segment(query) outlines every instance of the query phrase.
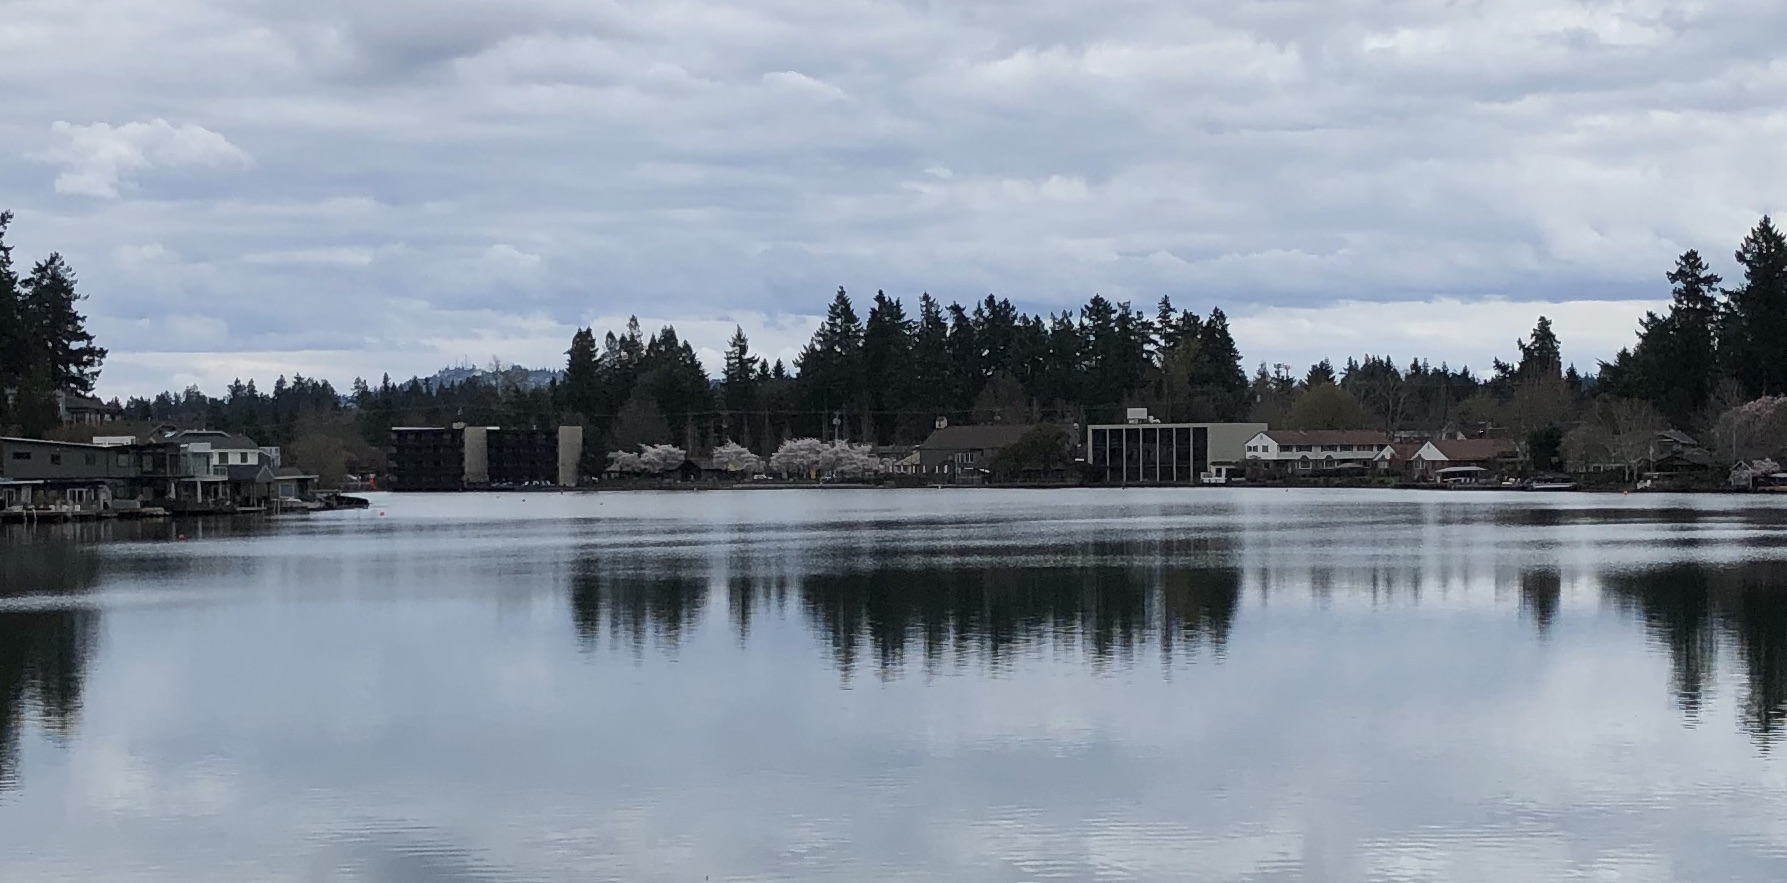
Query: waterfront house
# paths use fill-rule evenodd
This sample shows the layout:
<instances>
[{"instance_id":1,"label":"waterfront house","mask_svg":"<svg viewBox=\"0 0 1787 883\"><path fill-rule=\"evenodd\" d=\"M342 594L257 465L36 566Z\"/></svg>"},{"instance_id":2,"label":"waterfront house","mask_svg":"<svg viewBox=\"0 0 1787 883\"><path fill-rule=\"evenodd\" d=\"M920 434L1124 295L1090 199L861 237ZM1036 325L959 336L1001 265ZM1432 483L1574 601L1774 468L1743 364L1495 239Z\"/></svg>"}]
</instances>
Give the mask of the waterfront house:
<instances>
[{"instance_id":1,"label":"waterfront house","mask_svg":"<svg viewBox=\"0 0 1787 883\"><path fill-rule=\"evenodd\" d=\"M1484 474L1505 473L1518 465L1518 451L1513 443L1504 439L1475 438L1471 439L1440 439L1425 443L1410 460L1410 475L1419 480L1437 480L1442 470L1475 467L1484 470Z\"/></svg>"},{"instance_id":2,"label":"waterfront house","mask_svg":"<svg viewBox=\"0 0 1787 883\"><path fill-rule=\"evenodd\" d=\"M116 500L127 498L136 479L135 462L127 447L18 438L0 438L0 509L34 509L75 513L99 511L114 508Z\"/></svg>"},{"instance_id":3,"label":"waterfront house","mask_svg":"<svg viewBox=\"0 0 1787 883\"><path fill-rule=\"evenodd\" d=\"M64 424L88 425L100 425L117 421L123 418L123 408L115 403L108 403L95 397L78 395L64 391L57 391L55 397L59 417Z\"/></svg>"},{"instance_id":4,"label":"waterfront house","mask_svg":"<svg viewBox=\"0 0 1787 883\"><path fill-rule=\"evenodd\" d=\"M1027 424L1001 424L970 426L949 426L946 421L938 420L938 426L917 448L919 473L952 483L976 483L982 480L990 469L993 456L1000 450L1014 443L1034 427Z\"/></svg>"},{"instance_id":5,"label":"waterfront house","mask_svg":"<svg viewBox=\"0 0 1787 883\"><path fill-rule=\"evenodd\" d=\"M1294 474L1312 474L1348 471L1364 472L1386 469L1392 466L1396 451L1387 433L1373 430L1269 430L1258 433L1245 444L1245 458L1250 465L1260 465L1274 472Z\"/></svg>"}]
</instances>

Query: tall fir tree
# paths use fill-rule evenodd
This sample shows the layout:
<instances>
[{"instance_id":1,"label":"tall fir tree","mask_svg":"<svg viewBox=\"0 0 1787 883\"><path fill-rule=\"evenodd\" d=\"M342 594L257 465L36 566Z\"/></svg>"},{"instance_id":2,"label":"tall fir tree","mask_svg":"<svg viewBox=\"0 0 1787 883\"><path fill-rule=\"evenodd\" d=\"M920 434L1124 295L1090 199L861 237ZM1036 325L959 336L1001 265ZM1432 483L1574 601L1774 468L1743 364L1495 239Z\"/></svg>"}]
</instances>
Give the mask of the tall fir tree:
<instances>
[{"instance_id":1,"label":"tall fir tree","mask_svg":"<svg viewBox=\"0 0 1787 883\"><path fill-rule=\"evenodd\" d=\"M92 393L107 351L96 344L77 305L85 297L77 291L75 273L57 252L34 265L30 276L22 284L20 327L27 336L24 342L28 370L43 370L54 388L84 395Z\"/></svg>"},{"instance_id":2,"label":"tall fir tree","mask_svg":"<svg viewBox=\"0 0 1787 883\"><path fill-rule=\"evenodd\" d=\"M797 360L807 415L799 430L812 435L830 435L834 429L840 433L847 430L859 407L857 398L861 389L861 356L863 328L847 292L840 286L827 312L827 316Z\"/></svg>"},{"instance_id":3,"label":"tall fir tree","mask_svg":"<svg viewBox=\"0 0 1787 883\"><path fill-rule=\"evenodd\" d=\"M1721 327L1721 353L1727 355L1726 368L1750 396L1787 393L1787 241L1768 216L1764 216L1743 240L1734 257L1745 273L1742 284L1728 293L1728 310Z\"/></svg>"},{"instance_id":4,"label":"tall fir tree","mask_svg":"<svg viewBox=\"0 0 1787 883\"><path fill-rule=\"evenodd\" d=\"M913 329L899 300L877 291L865 325L862 350L864 387L860 398L866 405L867 430L877 444L890 444L899 431L902 414L910 399L909 375Z\"/></svg>"},{"instance_id":5,"label":"tall fir tree","mask_svg":"<svg viewBox=\"0 0 1787 883\"><path fill-rule=\"evenodd\" d=\"M735 326L735 331L725 351L721 384L721 399L727 414L727 434L730 439L748 447L753 445L751 415L758 405L757 398L761 362L751 354L748 338L740 326Z\"/></svg>"},{"instance_id":6,"label":"tall fir tree","mask_svg":"<svg viewBox=\"0 0 1787 883\"><path fill-rule=\"evenodd\" d=\"M587 420L597 415L600 409L600 397L599 382L600 358L592 328L580 328L574 333L567 355L567 363L563 382L560 386L561 396L568 411L580 415Z\"/></svg>"}]
</instances>

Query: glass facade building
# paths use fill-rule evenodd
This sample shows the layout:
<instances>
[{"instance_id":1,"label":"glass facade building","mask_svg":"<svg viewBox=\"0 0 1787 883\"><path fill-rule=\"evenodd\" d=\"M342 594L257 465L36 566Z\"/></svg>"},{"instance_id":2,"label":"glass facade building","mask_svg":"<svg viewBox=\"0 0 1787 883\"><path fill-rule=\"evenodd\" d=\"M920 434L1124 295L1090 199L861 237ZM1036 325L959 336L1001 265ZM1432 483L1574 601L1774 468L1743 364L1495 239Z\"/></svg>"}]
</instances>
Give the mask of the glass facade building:
<instances>
[{"instance_id":1,"label":"glass facade building","mask_svg":"<svg viewBox=\"0 0 1787 883\"><path fill-rule=\"evenodd\" d=\"M1209 426L1202 425L1170 424L1138 424L1134 425L1092 426L1089 431L1087 461L1104 482L1112 484L1137 483L1160 484L1197 483L1210 466Z\"/></svg>"}]
</instances>

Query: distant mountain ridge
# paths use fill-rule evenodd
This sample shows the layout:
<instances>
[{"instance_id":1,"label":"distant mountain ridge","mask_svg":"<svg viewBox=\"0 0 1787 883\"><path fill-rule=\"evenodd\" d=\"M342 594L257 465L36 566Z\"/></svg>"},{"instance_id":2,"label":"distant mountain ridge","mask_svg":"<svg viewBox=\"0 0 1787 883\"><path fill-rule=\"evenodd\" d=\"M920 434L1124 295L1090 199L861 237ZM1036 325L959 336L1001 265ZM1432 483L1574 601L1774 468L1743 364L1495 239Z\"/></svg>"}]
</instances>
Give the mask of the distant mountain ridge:
<instances>
[{"instance_id":1,"label":"distant mountain ridge","mask_svg":"<svg viewBox=\"0 0 1787 883\"><path fill-rule=\"evenodd\" d=\"M499 371L467 365L444 367L429 379L436 388L445 388L473 381L494 383L499 378L515 386L525 390L544 388L555 382L563 379L563 371L544 369L532 369L521 366L502 366Z\"/></svg>"}]
</instances>

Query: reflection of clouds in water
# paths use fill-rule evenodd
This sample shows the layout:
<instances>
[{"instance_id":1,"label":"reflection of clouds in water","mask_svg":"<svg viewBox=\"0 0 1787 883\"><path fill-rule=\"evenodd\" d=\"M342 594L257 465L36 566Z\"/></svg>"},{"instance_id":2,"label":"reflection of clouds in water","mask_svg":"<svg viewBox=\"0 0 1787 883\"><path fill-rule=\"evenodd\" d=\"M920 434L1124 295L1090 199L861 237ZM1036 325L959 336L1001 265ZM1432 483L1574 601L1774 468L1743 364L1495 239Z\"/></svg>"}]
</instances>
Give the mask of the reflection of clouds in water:
<instances>
[{"instance_id":1,"label":"reflection of clouds in water","mask_svg":"<svg viewBox=\"0 0 1787 883\"><path fill-rule=\"evenodd\" d=\"M370 822L325 837L311 858L311 879L317 883L480 883L523 883L526 878L497 868L471 850L454 844L445 834L425 826L378 822Z\"/></svg>"},{"instance_id":2,"label":"reflection of clouds in water","mask_svg":"<svg viewBox=\"0 0 1787 883\"><path fill-rule=\"evenodd\" d=\"M149 758L131 752L127 746L114 739L88 740L70 758L68 783L82 806L96 812L158 819L217 816L237 806L240 793L235 781L241 773L235 764L221 759L211 759L177 767L157 763Z\"/></svg>"},{"instance_id":3,"label":"reflection of clouds in water","mask_svg":"<svg viewBox=\"0 0 1787 883\"><path fill-rule=\"evenodd\" d=\"M0 877L126 879L150 861L171 869L253 856L260 879L359 880L1043 879L1484 880L1653 875L1665 858L1688 879L1779 879L1783 783L1734 726L1684 727L1658 695L1672 658L1638 641L1630 612L1682 621L1683 646L1706 650L1702 722L1744 719L1744 679L1770 670L1766 570L1668 592L1615 586L1609 563L1643 565L1653 552L1604 541L1625 531L1716 536L1659 553L1702 562L1724 560L1761 521L1715 508L1643 520L1599 505L1526 524L1498 503L1462 505L1441 495L1383 495L1291 506L1268 494L1072 494L1088 506L1064 511L1047 495L949 494L965 511L930 525L893 495L615 495L630 517L571 520L466 518L369 522L364 534L324 521L293 523L284 535L107 552L98 600L139 585L217 602L188 608L107 605L104 651L80 693L91 709L69 742L0 802ZM860 511L862 525L824 524L832 499ZM1718 634L1754 643L1720 660ZM26 866L20 843L62 862ZM542 507L595 507L591 496L542 502ZM735 519L733 498L753 497L755 514ZM295 847L290 831L324 832ZM896 501L881 515L861 499ZM112 832L95 844L88 820Z\"/></svg>"}]
</instances>

